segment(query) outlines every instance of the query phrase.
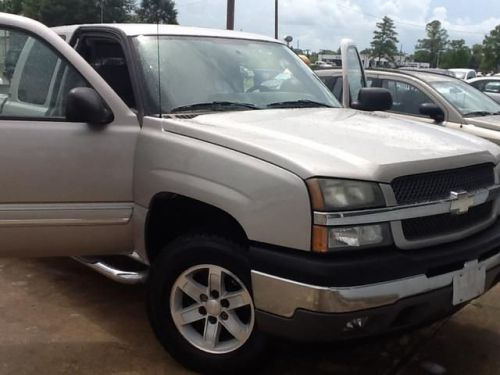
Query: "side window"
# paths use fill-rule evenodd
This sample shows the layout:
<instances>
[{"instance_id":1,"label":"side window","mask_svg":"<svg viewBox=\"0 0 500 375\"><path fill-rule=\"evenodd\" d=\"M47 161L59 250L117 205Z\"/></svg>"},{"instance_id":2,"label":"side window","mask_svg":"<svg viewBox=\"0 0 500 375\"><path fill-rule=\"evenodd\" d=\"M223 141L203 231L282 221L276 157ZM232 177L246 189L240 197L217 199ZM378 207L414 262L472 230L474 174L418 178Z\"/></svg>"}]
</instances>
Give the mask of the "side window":
<instances>
[{"instance_id":1,"label":"side window","mask_svg":"<svg viewBox=\"0 0 500 375\"><path fill-rule=\"evenodd\" d=\"M382 87L387 89L390 91L393 98L393 106L391 110L393 112L415 115L420 115L419 109L421 104L426 103L433 103L433 100L431 99L419 89L412 85L405 82L387 79L382 79Z\"/></svg>"},{"instance_id":2,"label":"side window","mask_svg":"<svg viewBox=\"0 0 500 375\"><path fill-rule=\"evenodd\" d=\"M18 99L23 102L28 103L41 105L46 104L53 76L55 72L56 65L59 59L51 50L46 47L38 40L34 40L29 43L30 46L28 55L24 63L23 71L21 75L18 90Z\"/></svg>"},{"instance_id":3,"label":"side window","mask_svg":"<svg viewBox=\"0 0 500 375\"><path fill-rule=\"evenodd\" d=\"M484 88L484 91L490 93L500 93L500 81L491 81L487 83Z\"/></svg>"},{"instance_id":4,"label":"side window","mask_svg":"<svg viewBox=\"0 0 500 375\"><path fill-rule=\"evenodd\" d=\"M112 39L93 37L81 37L78 42L76 49L85 59L110 86L130 108L136 108L136 104L128 67L124 52L119 42Z\"/></svg>"},{"instance_id":5,"label":"side window","mask_svg":"<svg viewBox=\"0 0 500 375\"><path fill-rule=\"evenodd\" d=\"M27 119L31 118L60 120L64 118L66 95L72 88L79 86L87 86L85 80L52 48L36 37L19 31L0 29L0 65L1 69L0 86L0 118Z\"/></svg>"},{"instance_id":6,"label":"side window","mask_svg":"<svg viewBox=\"0 0 500 375\"><path fill-rule=\"evenodd\" d=\"M338 77L336 81L331 90L335 97L341 102L342 102L343 88L343 79L342 77Z\"/></svg>"},{"instance_id":7,"label":"side window","mask_svg":"<svg viewBox=\"0 0 500 375\"><path fill-rule=\"evenodd\" d=\"M342 78L341 76L327 77L323 76L325 77L320 77L320 78L325 84L328 88L333 93L337 100L342 101Z\"/></svg>"},{"instance_id":8,"label":"side window","mask_svg":"<svg viewBox=\"0 0 500 375\"><path fill-rule=\"evenodd\" d=\"M481 91L484 91L486 82L482 80L478 80L480 81L471 82L470 85Z\"/></svg>"}]
</instances>

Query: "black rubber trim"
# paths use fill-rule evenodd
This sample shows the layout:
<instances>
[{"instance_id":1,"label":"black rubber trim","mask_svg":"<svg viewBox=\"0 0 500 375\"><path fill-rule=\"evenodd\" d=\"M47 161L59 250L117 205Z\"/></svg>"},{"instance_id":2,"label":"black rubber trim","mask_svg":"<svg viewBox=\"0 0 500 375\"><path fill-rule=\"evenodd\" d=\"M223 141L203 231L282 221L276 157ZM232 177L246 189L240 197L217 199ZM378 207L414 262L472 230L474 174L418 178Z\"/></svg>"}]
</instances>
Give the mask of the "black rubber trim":
<instances>
[{"instance_id":1,"label":"black rubber trim","mask_svg":"<svg viewBox=\"0 0 500 375\"><path fill-rule=\"evenodd\" d=\"M466 303L456 306L452 305L452 286L404 299L392 305L355 312L331 314L314 312L298 309L292 318L281 317L261 311L257 311L257 323L260 329L270 335L299 341L314 342L337 341L374 336L418 327L429 324L452 314L468 304ZM490 289L500 281L500 266L491 270L487 273L486 290ZM347 328L347 324L354 319L360 319L364 323L362 327Z\"/></svg>"},{"instance_id":2,"label":"black rubber trim","mask_svg":"<svg viewBox=\"0 0 500 375\"><path fill-rule=\"evenodd\" d=\"M394 280L417 275L425 274L430 277L460 269L466 261L488 258L500 253L500 220L489 228L477 234L462 240L446 244L420 249L402 250L394 246L381 248L374 248L334 254L317 254L305 251L295 250L257 243L252 243L249 250L249 260L253 270L296 281L319 286L356 286Z\"/></svg>"}]
</instances>

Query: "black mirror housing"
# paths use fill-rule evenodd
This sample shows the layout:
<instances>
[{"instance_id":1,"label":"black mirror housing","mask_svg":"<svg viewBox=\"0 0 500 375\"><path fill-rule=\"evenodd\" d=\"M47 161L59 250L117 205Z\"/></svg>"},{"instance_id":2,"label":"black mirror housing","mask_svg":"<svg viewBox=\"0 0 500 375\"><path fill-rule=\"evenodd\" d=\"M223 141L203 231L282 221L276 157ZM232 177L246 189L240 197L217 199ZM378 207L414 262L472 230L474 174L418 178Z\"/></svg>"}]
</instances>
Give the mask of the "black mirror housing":
<instances>
[{"instance_id":1,"label":"black mirror housing","mask_svg":"<svg viewBox=\"0 0 500 375\"><path fill-rule=\"evenodd\" d=\"M382 88L363 88L359 90L358 100L352 103L351 106L352 108L361 110L366 111L386 111L391 109L393 103L392 96L389 90Z\"/></svg>"},{"instance_id":2,"label":"black mirror housing","mask_svg":"<svg viewBox=\"0 0 500 375\"><path fill-rule=\"evenodd\" d=\"M443 111L441 107L438 105L434 103L424 103L420 105L419 110L420 114L424 115L429 117L437 122L442 122L445 120L445 116Z\"/></svg>"},{"instance_id":3,"label":"black mirror housing","mask_svg":"<svg viewBox=\"0 0 500 375\"><path fill-rule=\"evenodd\" d=\"M66 120L73 122L83 122L95 125L106 125L113 121L114 117L111 111L98 93L94 89L86 87L79 87L71 89L67 96L66 111Z\"/></svg>"}]
</instances>

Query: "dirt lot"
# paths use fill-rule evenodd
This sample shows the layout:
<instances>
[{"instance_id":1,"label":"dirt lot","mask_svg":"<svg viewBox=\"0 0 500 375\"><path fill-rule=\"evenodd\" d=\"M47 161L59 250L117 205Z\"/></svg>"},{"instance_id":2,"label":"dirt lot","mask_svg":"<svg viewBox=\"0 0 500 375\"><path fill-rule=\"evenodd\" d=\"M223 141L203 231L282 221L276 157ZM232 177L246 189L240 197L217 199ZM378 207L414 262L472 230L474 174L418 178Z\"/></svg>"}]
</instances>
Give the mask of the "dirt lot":
<instances>
[{"instance_id":1,"label":"dirt lot","mask_svg":"<svg viewBox=\"0 0 500 375\"><path fill-rule=\"evenodd\" d=\"M116 284L69 259L23 260L1 259L0 264L0 375L49 374L118 374L122 375L151 374L164 374L173 375L189 373L172 360L157 343L148 326L143 301L144 288L140 286L133 287ZM272 348L275 355L261 373L269 374L459 374L500 375L500 285L450 319L413 333L347 344L315 346L300 344L275 343Z\"/></svg>"}]
</instances>

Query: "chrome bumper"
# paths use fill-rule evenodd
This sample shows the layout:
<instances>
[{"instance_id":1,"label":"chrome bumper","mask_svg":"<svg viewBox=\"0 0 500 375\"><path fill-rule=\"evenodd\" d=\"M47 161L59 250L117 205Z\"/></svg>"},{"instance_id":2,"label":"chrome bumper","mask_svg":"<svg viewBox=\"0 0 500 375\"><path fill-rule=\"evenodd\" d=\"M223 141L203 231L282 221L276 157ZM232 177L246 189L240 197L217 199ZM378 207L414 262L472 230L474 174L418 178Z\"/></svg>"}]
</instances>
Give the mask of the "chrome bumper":
<instances>
[{"instance_id":1,"label":"chrome bumper","mask_svg":"<svg viewBox=\"0 0 500 375\"><path fill-rule=\"evenodd\" d=\"M302 309L316 312L331 313L343 313L363 310L392 304L402 299L453 285L453 280L462 270L452 272L428 278L425 274L381 283L349 287L324 287L306 284L282 278L252 270L251 274L255 308L283 317L292 317L297 309ZM477 267L483 267L487 271L500 265L500 253L479 263Z\"/></svg>"}]
</instances>

